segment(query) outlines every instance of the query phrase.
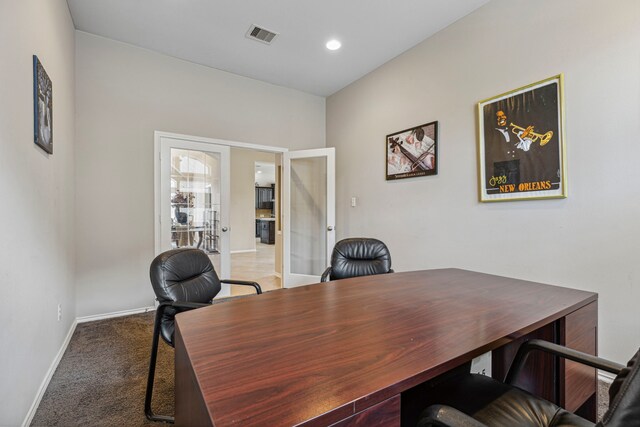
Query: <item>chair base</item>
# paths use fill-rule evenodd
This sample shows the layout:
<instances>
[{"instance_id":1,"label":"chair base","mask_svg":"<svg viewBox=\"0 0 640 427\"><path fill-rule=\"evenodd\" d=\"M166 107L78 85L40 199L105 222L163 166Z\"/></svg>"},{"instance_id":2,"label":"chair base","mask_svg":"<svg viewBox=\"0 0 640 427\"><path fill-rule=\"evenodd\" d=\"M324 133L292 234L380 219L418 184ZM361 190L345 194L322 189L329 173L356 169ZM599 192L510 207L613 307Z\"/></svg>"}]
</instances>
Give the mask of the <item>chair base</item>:
<instances>
[{"instance_id":1,"label":"chair base","mask_svg":"<svg viewBox=\"0 0 640 427\"><path fill-rule=\"evenodd\" d=\"M162 422L172 424L176 423L175 422L175 418L173 417L161 415L156 415L152 413L146 413L146 418L150 420L151 421L158 422Z\"/></svg>"}]
</instances>

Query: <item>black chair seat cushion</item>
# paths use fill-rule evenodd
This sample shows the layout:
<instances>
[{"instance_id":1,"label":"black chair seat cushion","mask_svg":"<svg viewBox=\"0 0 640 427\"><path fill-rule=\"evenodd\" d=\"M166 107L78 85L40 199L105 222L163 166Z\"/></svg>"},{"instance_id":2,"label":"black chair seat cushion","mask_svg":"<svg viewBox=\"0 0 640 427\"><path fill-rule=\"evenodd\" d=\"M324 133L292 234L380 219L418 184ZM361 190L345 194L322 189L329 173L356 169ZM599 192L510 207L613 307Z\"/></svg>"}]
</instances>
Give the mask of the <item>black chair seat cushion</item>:
<instances>
[{"instance_id":1,"label":"black chair seat cushion","mask_svg":"<svg viewBox=\"0 0 640 427\"><path fill-rule=\"evenodd\" d=\"M331 272L330 276L331 280L336 280L353 277L389 273L391 266L391 259L389 251L386 245L379 240L370 238L350 238L339 241L335 246L332 254L331 265Z\"/></svg>"},{"instance_id":2,"label":"black chair seat cushion","mask_svg":"<svg viewBox=\"0 0 640 427\"><path fill-rule=\"evenodd\" d=\"M433 398L437 403L453 407L488 426L495 427L566 427L570 426L579 427L593 427L594 424L555 405L518 388L504 384L486 376L474 374L466 374L432 388ZM423 420L418 426L425 425Z\"/></svg>"}]
</instances>

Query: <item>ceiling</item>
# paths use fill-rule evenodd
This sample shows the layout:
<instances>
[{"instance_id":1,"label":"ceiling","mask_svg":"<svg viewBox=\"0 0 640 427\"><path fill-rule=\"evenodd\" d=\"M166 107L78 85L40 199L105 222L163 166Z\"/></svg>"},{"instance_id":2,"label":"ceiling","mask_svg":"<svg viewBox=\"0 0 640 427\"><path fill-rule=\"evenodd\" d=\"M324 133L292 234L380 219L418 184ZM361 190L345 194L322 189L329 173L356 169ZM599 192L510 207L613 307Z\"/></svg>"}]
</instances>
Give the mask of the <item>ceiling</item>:
<instances>
[{"instance_id":1,"label":"ceiling","mask_svg":"<svg viewBox=\"0 0 640 427\"><path fill-rule=\"evenodd\" d=\"M255 162L255 182L260 183L260 185L265 185L277 182L275 181L275 164L267 162Z\"/></svg>"},{"instance_id":2,"label":"ceiling","mask_svg":"<svg viewBox=\"0 0 640 427\"><path fill-rule=\"evenodd\" d=\"M67 0L76 29L152 50L167 55L240 75L326 97L339 90L488 2L488 0L270 0ZM245 35L252 23L280 34L269 45L249 39ZM342 41L342 49L329 52L324 43L334 38Z\"/></svg>"}]
</instances>

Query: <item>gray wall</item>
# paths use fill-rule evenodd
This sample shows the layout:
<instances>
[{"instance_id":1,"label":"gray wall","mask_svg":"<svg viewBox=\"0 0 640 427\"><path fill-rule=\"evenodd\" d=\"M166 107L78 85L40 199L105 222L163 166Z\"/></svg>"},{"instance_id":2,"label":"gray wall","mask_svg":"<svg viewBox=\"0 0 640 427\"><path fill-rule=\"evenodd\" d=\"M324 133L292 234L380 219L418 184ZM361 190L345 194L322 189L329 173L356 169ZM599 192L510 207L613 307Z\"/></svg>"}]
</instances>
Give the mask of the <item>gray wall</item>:
<instances>
[{"instance_id":1,"label":"gray wall","mask_svg":"<svg viewBox=\"0 0 640 427\"><path fill-rule=\"evenodd\" d=\"M637 308L640 297L640 185L638 136L640 132L640 2L633 0L608 1L600 0L495 0L327 99L327 146L337 147L337 237L368 235L381 238L390 246L395 270L458 267L595 291L600 294L599 346L602 355L625 362L640 345L640 319ZM565 73L566 123L569 199L482 204L477 201L476 102L559 73ZM385 162L385 134L435 120L440 123L439 175L387 183L384 178ZM357 196L360 204L354 209L349 206L351 196Z\"/></svg>"},{"instance_id":2,"label":"gray wall","mask_svg":"<svg viewBox=\"0 0 640 427\"><path fill-rule=\"evenodd\" d=\"M154 255L153 215L154 199L153 164L153 132L157 130L297 149L321 147L325 145L325 99L175 59L118 42L76 31L76 75L77 141L76 160L77 304L79 316L104 313L152 305L153 295L148 277L148 267Z\"/></svg>"},{"instance_id":3,"label":"gray wall","mask_svg":"<svg viewBox=\"0 0 640 427\"><path fill-rule=\"evenodd\" d=\"M74 30L65 0L32 0L10 1L1 0L0 5L0 180L2 184L2 208L0 214L2 229L2 244L0 248L0 283L3 325L0 329L0 412L2 425L18 425L22 423L45 375L61 346L75 317L74 276ZM32 54L37 54L52 81L54 154L50 157L33 143L33 93ZM62 306L62 321L57 321L57 304Z\"/></svg>"}]
</instances>

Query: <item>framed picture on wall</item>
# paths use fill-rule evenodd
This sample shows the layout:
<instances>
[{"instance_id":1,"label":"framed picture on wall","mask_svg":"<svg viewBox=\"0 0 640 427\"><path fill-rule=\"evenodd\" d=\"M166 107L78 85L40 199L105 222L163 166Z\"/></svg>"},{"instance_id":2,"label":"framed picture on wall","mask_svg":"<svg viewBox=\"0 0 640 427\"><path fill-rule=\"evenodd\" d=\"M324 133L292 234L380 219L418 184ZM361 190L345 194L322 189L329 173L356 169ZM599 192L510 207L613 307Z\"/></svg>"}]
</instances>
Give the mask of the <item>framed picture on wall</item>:
<instances>
[{"instance_id":1,"label":"framed picture on wall","mask_svg":"<svg viewBox=\"0 0 640 427\"><path fill-rule=\"evenodd\" d=\"M50 154L53 154L53 135L52 112L52 83L44 68L36 55L33 55L34 102L34 142L45 151Z\"/></svg>"},{"instance_id":2,"label":"framed picture on wall","mask_svg":"<svg viewBox=\"0 0 640 427\"><path fill-rule=\"evenodd\" d=\"M555 76L483 101L478 103L478 117L479 200L484 202L560 198L566 197L566 166L564 137L563 74Z\"/></svg>"},{"instance_id":3,"label":"framed picture on wall","mask_svg":"<svg viewBox=\"0 0 640 427\"><path fill-rule=\"evenodd\" d=\"M393 180L437 174L437 155L438 121L433 122L400 131L386 136L386 180Z\"/></svg>"}]
</instances>

